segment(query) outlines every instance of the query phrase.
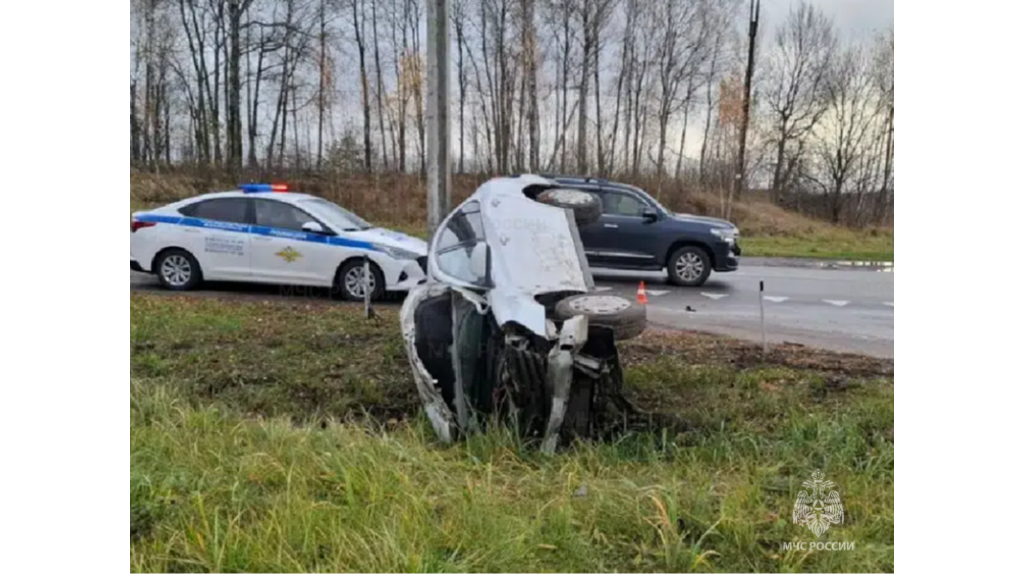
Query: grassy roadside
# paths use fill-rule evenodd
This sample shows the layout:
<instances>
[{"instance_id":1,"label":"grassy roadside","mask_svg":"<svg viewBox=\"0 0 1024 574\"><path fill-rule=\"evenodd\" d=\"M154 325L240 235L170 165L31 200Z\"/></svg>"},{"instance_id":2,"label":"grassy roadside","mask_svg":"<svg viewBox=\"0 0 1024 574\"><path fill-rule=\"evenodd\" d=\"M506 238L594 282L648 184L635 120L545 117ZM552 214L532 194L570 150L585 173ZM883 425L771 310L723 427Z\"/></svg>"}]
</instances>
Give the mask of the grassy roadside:
<instances>
[{"instance_id":1,"label":"grassy roadside","mask_svg":"<svg viewBox=\"0 0 1024 574\"><path fill-rule=\"evenodd\" d=\"M894 233L890 231L872 233L868 231L863 232L843 231L841 232L830 232L802 237L782 237L766 236L743 237L742 242L745 256L761 257L808 258L875 262L894 262Z\"/></svg>"},{"instance_id":2,"label":"grassy roadside","mask_svg":"<svg viewBox=\"0 0 1024 574\"><path fill-rule=\"evenodd\" d=\"M894 567L894 404L893 363L790 348L779 349L764 363L752 347L730 340L697 335L650 333L624 349L632 398L642 408L680 416L688 422L686 432L628 436L615 443L580 445L552 458L524 449L514 437L495 432L449 448L438 445L420 417L392 308L382 310L383 322L366 323L355 308L317 302L255 303L145 295L131 295L131 570L142 571L893 571ZM837 484L848 519L819 540L857 544L850 552L783 551L782 543L817 540L789 517L802 483L819 467Z\"/></svg>"}]
</instances>

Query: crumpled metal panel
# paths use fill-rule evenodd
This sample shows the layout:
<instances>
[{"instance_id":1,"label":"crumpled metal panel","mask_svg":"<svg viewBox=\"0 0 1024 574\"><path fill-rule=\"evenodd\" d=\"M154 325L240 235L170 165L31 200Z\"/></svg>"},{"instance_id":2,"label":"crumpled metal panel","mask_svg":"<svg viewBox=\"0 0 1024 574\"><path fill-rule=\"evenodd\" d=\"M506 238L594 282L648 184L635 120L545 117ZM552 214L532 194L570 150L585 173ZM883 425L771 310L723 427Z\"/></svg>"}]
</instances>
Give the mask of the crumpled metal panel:
<instances>
[{"instance_id":1,"label":"crumpled metal panel","mask_svg":"<svg viewBox=\"0 0 1024 574\"><path fill-rule=\"evenodd\" d=\"M450 288L440 284L428 284L416 287L409 294L402 308L400 316L404 341L418 391L426 413L438 437L445 443L452 443L455 437L457 426L454 416L444 400L437 380L432 377L420 358L416 346L416 326L415 321L416 311L422 301L450 292Z\"/></svg>"}]
</instances>

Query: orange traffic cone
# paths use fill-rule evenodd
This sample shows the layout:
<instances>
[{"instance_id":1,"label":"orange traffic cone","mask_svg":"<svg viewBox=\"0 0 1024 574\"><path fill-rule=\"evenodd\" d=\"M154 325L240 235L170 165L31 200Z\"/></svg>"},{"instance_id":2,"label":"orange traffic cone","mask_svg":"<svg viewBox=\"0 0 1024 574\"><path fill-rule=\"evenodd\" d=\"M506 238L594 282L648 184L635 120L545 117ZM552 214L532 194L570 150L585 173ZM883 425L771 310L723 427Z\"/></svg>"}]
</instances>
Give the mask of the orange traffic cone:
<instances>
[{"instance_id":1,"label":"orange traffic cone","mask_svg":"<svg viewBox=\"0 0 1024 574\"><path fill-rule=\"evenodd\" d=\"M638 291L637 299L639 304L644 305L648 305L648 300L646 287L645 282L641 282Z\"/></svg>"}]
</instances>

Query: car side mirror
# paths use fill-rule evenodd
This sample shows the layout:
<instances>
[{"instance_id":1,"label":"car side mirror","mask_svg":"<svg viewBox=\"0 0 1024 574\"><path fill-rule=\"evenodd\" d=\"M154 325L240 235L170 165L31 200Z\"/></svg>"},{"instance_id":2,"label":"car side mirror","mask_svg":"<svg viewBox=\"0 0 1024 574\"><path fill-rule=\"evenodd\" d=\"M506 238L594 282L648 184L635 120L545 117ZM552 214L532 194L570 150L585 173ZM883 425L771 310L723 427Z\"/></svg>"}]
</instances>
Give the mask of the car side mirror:
<instances>
[{"instance_id":1,"label":"car side mirror","mask_svg":"<svg viewBox=\"0 0 1024 574\"><path fill-rule=\"evenodd\" d=\"M649 207L643 208L642 216L645 222L649 224L658 221L659 215L657 211Z\"/></svg>"},{"instance_id":2,"label":"car side mirror","mask_svg":"<svg viewBox=\"0 0 1024 574\"><path fill-rule=\"evenodd\" d=\"M334 235L326 230L324 228L320 223L311 221L306 223L302 226L302 230L307 233L319 235Z\"/></svg>"}]
</instances>

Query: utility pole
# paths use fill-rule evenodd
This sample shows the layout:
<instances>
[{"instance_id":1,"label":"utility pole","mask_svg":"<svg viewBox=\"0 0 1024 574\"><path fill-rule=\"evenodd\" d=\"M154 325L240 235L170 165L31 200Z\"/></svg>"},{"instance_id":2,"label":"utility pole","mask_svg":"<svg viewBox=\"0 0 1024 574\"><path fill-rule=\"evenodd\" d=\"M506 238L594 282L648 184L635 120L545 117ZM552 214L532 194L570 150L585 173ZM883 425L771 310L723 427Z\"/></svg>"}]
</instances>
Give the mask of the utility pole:
<instances>
[{"instance_id":1,"label":"utility pole","mask_svg":"<svg viewBox=\"0 0 1024 574\"><path fill-rule=\"evenodd\" d=\"M427 176L428 194L428 226L431 237L436 232L443 218L451 208L450 116L449 85L450 66L449 62L450 42L450 0L427 0L427 73L427 138L428 172Z\"/></svg>"},{"instance_id":2,"label":"utility pole","mask_svg":"<svg viewBox=\"0 0 1024 574\"><path fill-rule=\"evenodd\" d=\"M748 59L744 90L743 111L740 140L740 146L734 193L737 199L742 196L747 184L746 159L747 145L750 117L752 85L755 68L756 45L760 18L761 6L760 0L751 0Z\"/></svg>"}]
</instances>

